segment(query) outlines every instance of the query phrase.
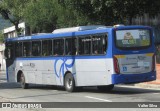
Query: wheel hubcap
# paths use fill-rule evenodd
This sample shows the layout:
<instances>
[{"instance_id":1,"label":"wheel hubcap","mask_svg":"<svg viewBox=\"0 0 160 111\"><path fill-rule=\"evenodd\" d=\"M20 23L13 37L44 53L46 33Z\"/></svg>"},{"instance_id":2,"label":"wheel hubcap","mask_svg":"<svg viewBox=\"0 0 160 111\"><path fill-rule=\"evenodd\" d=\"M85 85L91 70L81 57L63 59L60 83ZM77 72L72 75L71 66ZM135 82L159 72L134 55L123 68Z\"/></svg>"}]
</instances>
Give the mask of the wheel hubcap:
<instances>
[{"instance_id":1,"label":"wheel hubcap","mask_svg":"<svg viewBox=\"0 0 160 111\"><path fill-rule=\"evenodd\" d=\"M71 88L73 83L71 78L69 78L67 83L67 87L70 88Z\"/></svg>"},{"instance_id":2,"label":"wheel hubcap","mask_svg":"<svg viewBox=\"0 0 160 111\"><path fill-rule=\"evenodd\" d=\"M24 84L24 78L22 74L21 79L21 84Z\"/></svg>"}]
</instances>

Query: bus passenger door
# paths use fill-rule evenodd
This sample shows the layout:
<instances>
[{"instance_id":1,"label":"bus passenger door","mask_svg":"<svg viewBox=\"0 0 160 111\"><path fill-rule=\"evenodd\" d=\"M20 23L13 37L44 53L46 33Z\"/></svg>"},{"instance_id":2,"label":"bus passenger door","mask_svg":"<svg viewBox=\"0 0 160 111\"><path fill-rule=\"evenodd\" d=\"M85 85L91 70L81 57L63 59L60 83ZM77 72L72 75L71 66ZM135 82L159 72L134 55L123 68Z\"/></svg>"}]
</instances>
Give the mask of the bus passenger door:
<instances>
[{"instance_id":1,"label":"bus passenger door","mask_svg":"<svg viewBox=\"0 0 160 111\"><path fill-rule=\"evenodd\" d=\"M6 61L6 71L7 81L10 82L15 82L15 64L14 59L15 61L14 47L14 43L13 42L10 42L6 43L5 55Z\"/></svg>"}]
</instances>

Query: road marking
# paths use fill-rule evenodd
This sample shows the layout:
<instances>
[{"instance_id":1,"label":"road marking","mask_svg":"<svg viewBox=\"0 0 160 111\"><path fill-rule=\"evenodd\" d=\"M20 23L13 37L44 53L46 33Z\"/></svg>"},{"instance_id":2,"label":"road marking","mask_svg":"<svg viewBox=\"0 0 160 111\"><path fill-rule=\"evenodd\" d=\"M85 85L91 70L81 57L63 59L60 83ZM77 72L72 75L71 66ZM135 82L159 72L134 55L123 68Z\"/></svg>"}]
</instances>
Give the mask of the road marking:
<instances>
[{"instance_id":1,"label":"road marking","mask_svg":"<svg viewBox=\"0 0 160 111\"><path fill-rule=\"evenodd\" d=\"M104 99L94 97L88 96L84 96L87 98L89 98L98 100L108 102L112 102L112 101Z\"/></svg>"},{"instance_id":2,"label":"road marking","mask_svg":"<svg viewBox=\"0 0 160 111\"><path fill-rule=\"evenodd\" d=\"M154 94L160 94L160 93L151 93Z\"/></svg>"}]
</instances>

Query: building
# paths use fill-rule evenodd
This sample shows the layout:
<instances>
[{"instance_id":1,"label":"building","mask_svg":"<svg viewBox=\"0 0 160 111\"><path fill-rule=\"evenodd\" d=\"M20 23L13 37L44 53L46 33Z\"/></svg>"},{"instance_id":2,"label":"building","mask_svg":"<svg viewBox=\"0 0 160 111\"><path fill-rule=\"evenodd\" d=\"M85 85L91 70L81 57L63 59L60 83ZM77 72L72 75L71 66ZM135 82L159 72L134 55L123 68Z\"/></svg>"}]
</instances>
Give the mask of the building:
<instances>
[{"instance_id":1,"label":"building","mask_svg":"<svg viewBox=\"0 0 160 111\"><path fill-rule=\"evenodd\" d=\"M0 70L5 70L7 68L5 67L6 65L4 54L5 47L4 43L1 43L0 46Z\"/></svg>"},{"instance_id":2,"label":"building","mask_svg":"<svg viewBox=\"0 0 160 111\"><path fill-rule=\"evenodd\" d=\"M11 38L19 36L25 36L25 23L23 23L25 22L21 23L17 26L21 29L21 35L17 35L17 33L15 29L15 26L9 27L3 30L4 37L7 38Z\"/></svg>"},{"instance_id":3,"label":"building","mask_svg":"<svg viewBox=\"0 0 160 111\"><path fill-rule=\"evenodd\" d=\"M10 38L17 37L18 35L17 33L15 29L15 26L13 26L11 27L5 28L3 31L4 37L6 38ZM0 43L0 67L1 65L0 70L5 70L6 68L6 66L4 54L5 47L4 43ZM19 36L25 36L25 31L26 33L25 28L25 23L23 23L25 22L21 23L17 26L20 28L21 28L21 35L19 35Z\"/></svg>"}]
</instances>

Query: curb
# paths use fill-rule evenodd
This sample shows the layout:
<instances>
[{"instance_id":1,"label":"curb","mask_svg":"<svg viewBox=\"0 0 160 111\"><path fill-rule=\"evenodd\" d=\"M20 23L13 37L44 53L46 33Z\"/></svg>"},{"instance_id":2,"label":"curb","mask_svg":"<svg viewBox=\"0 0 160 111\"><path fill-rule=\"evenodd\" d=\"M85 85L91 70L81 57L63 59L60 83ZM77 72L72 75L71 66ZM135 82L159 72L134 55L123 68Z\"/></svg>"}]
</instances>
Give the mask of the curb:
<instances>
[{"instance_id":1,"label":"curb","mask_svg":"<svg viewBox=\"0 0 160 111\"><path fill-rule=\"evenodd\" d=\"M140 84L135 84L135 86L145 88L151 89L160 90L160 85L151 84L145 83L138 83Z\"/></svg>"},{"instance_id":2,"label":"curb","mask_svg":"<svg viewBox=\"0 0 160 111\"><path fill-rule=\"evenodd\" d=\"M12 102L10 100L6 98L0 97L0 102Z\"/></svg>"}]
</instances>

